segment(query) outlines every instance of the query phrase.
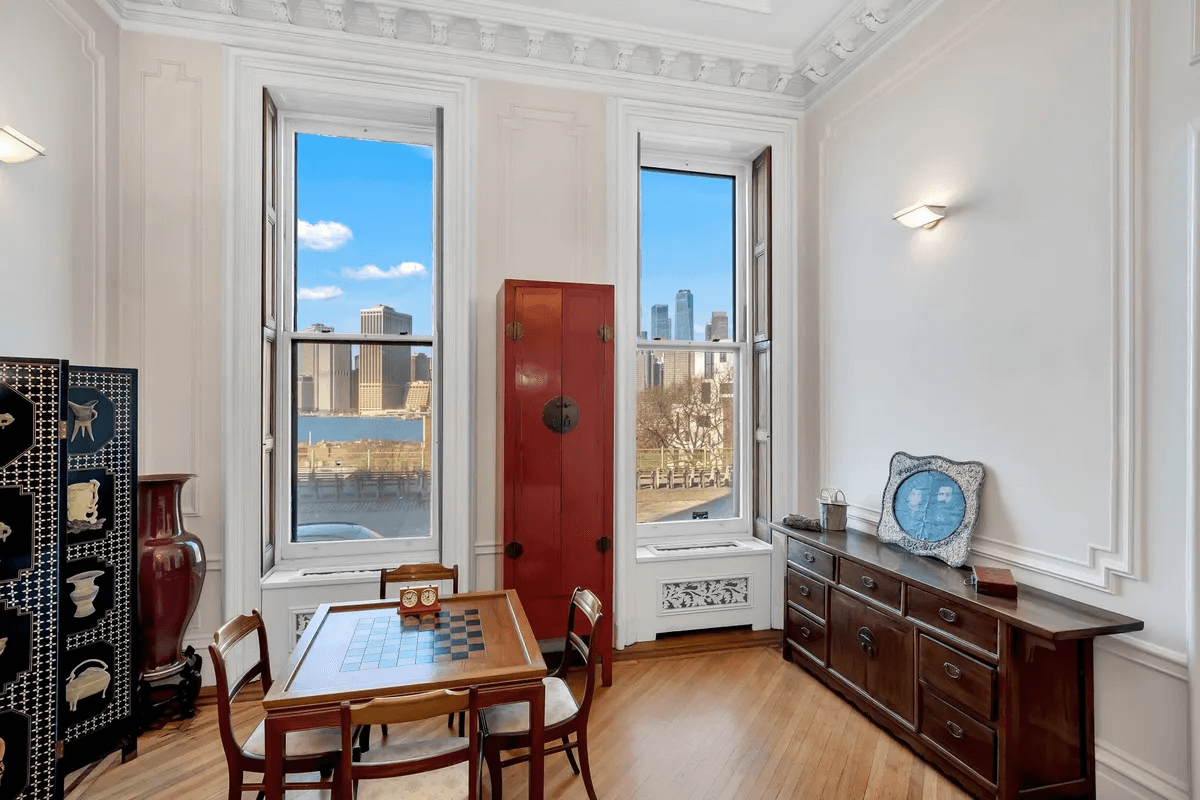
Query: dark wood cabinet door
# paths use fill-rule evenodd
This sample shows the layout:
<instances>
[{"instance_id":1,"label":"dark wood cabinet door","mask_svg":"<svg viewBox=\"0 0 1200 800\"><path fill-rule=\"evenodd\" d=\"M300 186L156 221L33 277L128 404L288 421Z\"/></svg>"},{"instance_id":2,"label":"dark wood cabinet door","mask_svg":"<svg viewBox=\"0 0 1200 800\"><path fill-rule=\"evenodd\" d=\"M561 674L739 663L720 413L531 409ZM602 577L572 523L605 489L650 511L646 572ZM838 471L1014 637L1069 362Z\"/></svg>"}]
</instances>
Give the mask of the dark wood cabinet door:
<instances>
[{"instance_id":1,"label":"dark wood cabinet door","mask_svg":"<svg viewBox=\"0 0 1200 800\"><path fill-rule=\"evenodd\" d=\"M911 623L876 610L834 588L830 593L829 637L830 641L829 667L871 695L873 699L909 723L914 723L914 635Z\"/></svg>"}]
</instances>

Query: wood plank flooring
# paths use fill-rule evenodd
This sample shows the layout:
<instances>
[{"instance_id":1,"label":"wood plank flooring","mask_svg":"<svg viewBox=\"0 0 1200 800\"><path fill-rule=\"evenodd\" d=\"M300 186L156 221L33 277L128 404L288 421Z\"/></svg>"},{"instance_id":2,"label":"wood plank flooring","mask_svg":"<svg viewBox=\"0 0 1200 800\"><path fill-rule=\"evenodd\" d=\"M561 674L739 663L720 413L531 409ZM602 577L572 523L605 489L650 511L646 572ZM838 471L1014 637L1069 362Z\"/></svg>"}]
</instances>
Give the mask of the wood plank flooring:
<instances>
[{"instance_id":1,"label":"wood plank flooring","mask_svg":"<svg viewBox=\"0 0 1200 800\"><path fill-rule=\"evenodd\" d=\"M713 639L714 652L688 652L688 643L654 643L639 650L628 647L614 664L614 686L598 688L589 727L591 760L597 794L606 800L773 800L777 798L957 800L968 795L804 671L782 659L776 638L755 634ZM140 738L138 758L122 766L118 754L67 778L68 800L216 800L227 796L227 771L215 724L216 706L206 704L193 720L171 723ZM546 759L546 796L555 800L583 800L587 793L561 753ZM400 729L391 726L389 739L446 736L445 720L433 720ZM525 766L505 770L505 800L526 797ZM254 700L236 705L237 728L245 734L263 717ZM322 792L291 792L288 800L318 800L328 796Z\"/></svg>"}]
</instances>

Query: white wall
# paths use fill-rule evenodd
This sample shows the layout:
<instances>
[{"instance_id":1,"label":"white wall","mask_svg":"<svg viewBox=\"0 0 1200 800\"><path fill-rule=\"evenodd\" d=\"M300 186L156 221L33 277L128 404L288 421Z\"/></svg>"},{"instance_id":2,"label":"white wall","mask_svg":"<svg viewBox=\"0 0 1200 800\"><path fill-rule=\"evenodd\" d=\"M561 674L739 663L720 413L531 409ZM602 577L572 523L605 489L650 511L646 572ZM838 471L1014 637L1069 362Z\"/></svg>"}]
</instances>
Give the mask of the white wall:
<instances>
[{"instance_id":1,"label":"white wall","mask_svg":"<svg viewBox=\"0 0 1200 800\"><path fill-rule=\"evenodd\" d=\"M481 80L478 89L478 257L476 277L476 500L475 589L503 586L502 532L497 526L496 442L497 296L505 278L603 283L612 281L607 275L605 95Z\"/></svg>"},{"instance_id":2,"label":"white wall","mask_svg":"<svg viewBox=\"0 0 1200 800\"><path fill-rule=\"evenodd\" d=\"M120 365L139 368L139 468L142 473L181 472L198 474L184 489L184 526L204 542L209 569L199 605L186 634L186 642L202 650L223 620L221 602L222 561L220 475L220 421L221 163L221 48L218 44L127 32L121 42L121 142L122 228Z\"/></svg>"},{"instance_id":3,"label":"white wall","mask_svg":"<svg viewBox=\"0 0 1200 800\"><path fill-rule=\"evenodd\" d=\"M72 359L80 364L109 365L115 349L116 258L118 211L116 194L118 33L116 26L91 0L8 0L0 5L0 125L10 125L44 146L48 155L20 165L0 165L0 351L5 355Z\"/></svg>"},{"instance_id":4,"label":"white wall","mask_svg":"<svg viewBox=\"0 0 1200 800\"><path fill-rule=\"evenodd\" d=\"M988 471L975 547L978 560L1011 566L1019 580L1143 619L1145 632L1098 645L1096 698L1101 797L1186 797L1188 785L1184 600L1183 478L1187 123L1200 117L1200 69L1189 67L1191 10L1186 0L999 0L944 0L931 15L807 112L808 257L819 266L820 345L809 357L821 378L820 413L804 421L822 430L822 445L809 453L823 484L843 487L859 520L877 520L889 457L895 450L983 461ZM949 215L936 229L911 231L889 220L894 211L916 202L946 203Z\"/></svg>"}]
</instances>

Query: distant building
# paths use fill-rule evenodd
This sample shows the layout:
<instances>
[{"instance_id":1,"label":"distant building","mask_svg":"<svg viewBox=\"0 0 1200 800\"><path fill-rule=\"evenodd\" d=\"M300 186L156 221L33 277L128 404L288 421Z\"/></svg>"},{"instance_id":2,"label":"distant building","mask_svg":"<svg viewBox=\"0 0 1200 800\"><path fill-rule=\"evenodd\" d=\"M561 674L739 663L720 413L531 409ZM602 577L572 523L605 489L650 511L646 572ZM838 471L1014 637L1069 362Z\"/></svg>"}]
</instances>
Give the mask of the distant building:
<instances>
[{"instance_id":1,"label":"distant building","mask_svg":"<svg viewBox=\"0 0 1200 800\"><path fill-rule=\"evenodd\" d=\"M680 289L676 295L676 306L675 339L682 341L694 341L694 302L693 293L687 289Z\"/></svg>"},{"instance_id":2,"label":"distant building","mask_svg":"<svg viewBox=\"0 0 1200 800\"><path fill-rule=\"evenodd\" d=\"M412 381L431 381L430 359L428 355L424 353L414 353L411 358L411 366L410 373Z\"/></svg>"},{"instance_id":3,"label":"distant building","mask_svg":"<svg viewBox=\"0 0 1200 800\"><path fill-rule=\"evenodd\" d=\"M706 339L710 341L730 339L728 313L723 311L714 311L710 322L706 327Z\"/></svg>"},{"instance_id":4,"label":"distant building","mask_svg":"<svg viewBox=\"0 0 1200 800\"><path fill-rule=\"evenodd\" d=\"M351 345L331 342L310 342L298 344L297 395L300 399L301 412L316 413L348 413L355 410L352 393ZM334 333L334 328L317 323L298 332L303 333L307 332ZM308 384L302 382L307 378Z\"/></svg>"},{"instance_id":5,"label":"distant building","mask_svg":"<svg viewBox=\"0 0 1200 800\"><path fill-rule=\"evenodd\" d=\"M695 374L697 353L686 351L661 351L657 354L661 367L661 377L658 384L664 387L670 387L684 382L690 376Z\"/></svg>"},{"instance_id":6,"label":"distant building","mask_svg":"<svg viewBox=\"0 0 1200 800\"><path fill-rule=\"evenodd\" d=\"M410 380L411 360L411 347L404 345L383 345L365 344L360 346L359 373L359 411L374 412L402 409L404 405L407 386ZM361 332L367 334L409 334L412 330L412 317L382 304L360 311Z\"/></svg>"},{"instance_id":7,"label":"distant building","mask_svg":"<svg viewBox=\"0 0 1200 800\"><path fill-rule=\"evenodd\" d=\"M664 304L657 304L652 306L651 311L651 339L671 339L671 324L668 307Z\"/></svg>"}]
</instances>

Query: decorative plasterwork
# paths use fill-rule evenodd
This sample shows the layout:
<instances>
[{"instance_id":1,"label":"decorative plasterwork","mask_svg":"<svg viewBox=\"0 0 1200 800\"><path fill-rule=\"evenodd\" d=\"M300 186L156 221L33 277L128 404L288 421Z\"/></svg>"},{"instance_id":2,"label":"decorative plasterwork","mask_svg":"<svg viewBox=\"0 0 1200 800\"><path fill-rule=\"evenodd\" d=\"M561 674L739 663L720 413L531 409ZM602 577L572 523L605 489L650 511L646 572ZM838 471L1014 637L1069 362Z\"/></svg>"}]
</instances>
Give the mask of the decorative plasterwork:
<instances>
[{"instance_id":1,"label":"decorative plasterwork","mask_svg":"<svg viewBox=\"0 0 1200 800\"><path fill-rule=\"evenodd\" d=\"M771 0L698 0L698 1L740 10L764 14L772 14L772 5Z\"/></svg>"},{"instance_id":2,"label":"decorative plasterwork","mask_svg":"<svg viewBox=\"0 0 1200 800\"><path fill-rule=\"evenodd\" d=\"M660 613L675 613L687 611L709 610L716 608L745 607L750 605L750 575L743 576L660 582Z\"/></svg>"},{"instance_id":3,"label":"decorative plasterwork","mask_svg":"<svg viewBox=\"0 0 1200 800\"><path fill-rule=\"evenodd\" d=\"M315 33L350 36L355 46L373 37L382 44L390 40L420 53L420 46L445 48L466 61L496 59L496 68L511 69L513 59L535 61L549 70L559 65L605 73L623 81L620 73L776 96L813 98L850 70L885 39L896 34L918 9L930 7L940 0L850 0L814 40L796 50L702 36L490 0L268 0L99 0L122 24L159 32L177 29L183 36L193 32L235 43L239 34L255 37L305 29L307 45L316 44ZM723 5L767 13L769 0L719 0ZM809 81L790 80L797 73L809 75ZM831 80L817 83L827 73Z\"/></svg>"}]
</instances>

